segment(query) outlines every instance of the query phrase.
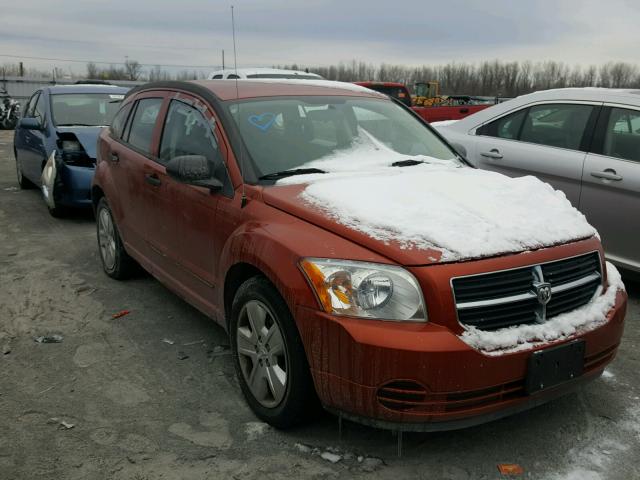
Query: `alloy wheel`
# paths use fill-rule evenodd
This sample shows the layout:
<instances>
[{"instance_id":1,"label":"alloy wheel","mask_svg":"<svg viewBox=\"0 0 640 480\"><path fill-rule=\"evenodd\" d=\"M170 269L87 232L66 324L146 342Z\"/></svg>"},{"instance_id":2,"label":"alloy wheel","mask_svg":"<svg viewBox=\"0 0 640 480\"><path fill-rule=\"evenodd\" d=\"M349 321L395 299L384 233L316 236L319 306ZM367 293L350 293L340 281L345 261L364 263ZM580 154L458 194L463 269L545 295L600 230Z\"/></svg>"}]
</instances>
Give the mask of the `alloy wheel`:
<instances>
[{"instance_id":1,"label":"alloy wheel","mask_svg":"<svg viewBox=\"0 0 640 480\"><path fill-rule=\"evenodd\" d=\"M241 370L245 381L255 399L264 407L273 408L280 404L286 394L288 377L288 355L281 329L270 309L263 302L256 300L250 300L245 304L240 312L236 335L238 357Z\"/></svg>"},{"instance_id":2,"label":"alloy wheel","mask_svg":"<svg viewBox=\"0 0 640 480\"><path fill-rule=\"evenodd\" d=\"M111 270L115 269L116 257L116 245L115 230L112 218L110 213L107 208L103 208L99 211L98 220L98 234L100 253L106 269Z\"/></svg>"}]
</instances>

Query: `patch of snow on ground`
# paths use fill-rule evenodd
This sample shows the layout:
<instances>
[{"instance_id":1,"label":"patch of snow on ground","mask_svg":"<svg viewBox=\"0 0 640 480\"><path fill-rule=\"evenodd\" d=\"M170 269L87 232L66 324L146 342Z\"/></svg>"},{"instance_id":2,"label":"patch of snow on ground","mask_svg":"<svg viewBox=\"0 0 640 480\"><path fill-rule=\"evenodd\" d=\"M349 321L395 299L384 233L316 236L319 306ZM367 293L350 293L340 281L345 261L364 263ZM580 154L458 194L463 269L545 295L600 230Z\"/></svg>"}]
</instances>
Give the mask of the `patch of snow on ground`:
<instances>
[{"instance_id":1,"label":"patch of snow on ground","mask_svg":"<svg viewBox=\"0 0 640 480\"><path fill-rule=\"evenodd\" d=\"M611 380L615 379L615 375L607 369L604 372L603 370L602 378Z\"/></svg>"},{"instance_id":2,"label":"patch of snow on ground","mask_svg":"<svg viewBox=\"0 0 640 480\"><path fill-rule=\"evenodd\" d=\"M600 474L596 472L591 470L587 470L579 468L572 471L565 475L559 476L555 476L552 478L559 480L603 480L603 478Z\"/></svg>"},{"instance_id":3,"label":"patch of snow on ground","mask_svg":"<svg viewBox=\"0 0 640 480\"><path fill-rule=\"evenodd\" d=\"M590 237L598 234L587 222L584 216L573 207L563 194L532 176L510 178L498 173L462 167L456 160L439 160L426 157L410 157L427 163L400 168L388 166L394 161L409 157L374 146L344 152L303 166L320 168L330 173L295 177L279 183L309 183L302 194L303 200L324 211L338 222L372 237L386 242L395 241L406 247L441 250L441 261L453 261L530 250Z\"/></svg>"},{"instance_id":4,"label":"patch of snow on ground","mask_svg":"<svg viewBox=\"0 0 640 480\"><path fill-rule=\"evenodd\" d=\"M253 441L264 435L266 431L270 429L270 427L268 424L261 422L247 422L244 426L248 441Z\"/></svg>"},{"instance_id":5,"label":"patch of snow on ground","mask_svg":"<svg viewBox=\"0 0 640 480\"><path fill-rule=\"evenodd\" d=\"M499 355L532 348L542 344L567 338L576 334L592 331L607 322L606 315L614 305L617 292L625 289L620 274L612 264L607 261L607 274L609 286L605 293L598 296L588 304L569 312L556 316L542 324L512 326L494 331L483 331L471 326L459 337L467 344L490 355Z\"/></svg>"},{"instance_id":6,"label":"patch of snow on ground","mask_svg":"<svg viewBox=\"0 0 640 480\"><path fill-rule=\"evenodd\" d=\"M602 480L610 477L604 473L609 471L611 464L617 462L616 458L621 454L629 450L629 446L622 443L616 439L608 438L601 438L596 442L591 442L585 445L576 446L572 448L567 452L567 456L571 461L572 466L567 472L560 474L554 474L546 478L550 480Z\"/></svg>"}]
</instances>

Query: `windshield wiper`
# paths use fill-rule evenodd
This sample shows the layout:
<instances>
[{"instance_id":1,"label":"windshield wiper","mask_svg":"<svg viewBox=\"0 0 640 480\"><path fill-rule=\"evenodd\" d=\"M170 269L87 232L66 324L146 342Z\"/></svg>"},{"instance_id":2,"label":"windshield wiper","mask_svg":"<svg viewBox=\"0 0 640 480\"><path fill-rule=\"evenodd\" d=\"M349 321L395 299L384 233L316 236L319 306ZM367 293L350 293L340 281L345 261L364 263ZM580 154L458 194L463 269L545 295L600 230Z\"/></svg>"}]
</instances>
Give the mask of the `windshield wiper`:
<instances>
[{"instance_id":1,"label":"windshield wiper","mask_svg":"<svg viewBox=\"0 0 640 480\"><path fill-rule=\"evenodd\" d=\"M259 180L276 180L287 177L291 176L309 174L323 174L328 172L317 168L299 168L297 169L293 169L285 170L277 172L270 173L259 177Z\"/></svg>"},{"instance_id":2,"label":"windshield wiper","mask_svg":"<svg viewBox=\"0 0 640 480\"><path fill-rule=\"evenodd\" d=\"M394 167L400 167L413 166L426 163L429 163L421 160L411 159L407 159L405 160L397 161L392 163L393 168Z\"/></svg>"}]
</instances>

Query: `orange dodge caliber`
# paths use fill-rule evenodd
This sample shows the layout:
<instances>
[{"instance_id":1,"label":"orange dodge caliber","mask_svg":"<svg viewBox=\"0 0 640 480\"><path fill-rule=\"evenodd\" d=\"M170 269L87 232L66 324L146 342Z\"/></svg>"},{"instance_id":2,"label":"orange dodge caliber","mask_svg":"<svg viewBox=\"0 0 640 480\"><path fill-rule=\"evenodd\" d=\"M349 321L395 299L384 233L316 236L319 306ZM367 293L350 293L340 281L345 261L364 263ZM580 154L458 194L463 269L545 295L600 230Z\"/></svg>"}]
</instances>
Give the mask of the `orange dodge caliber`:
<instances>
[{"instance_id":1,"label":"orange dodge caliber","mask_svg":"<svg viewBox=\"0 0 640 480\"><path fill-rule=\"evenodd\" d=\"M214 81L148 83L129 92L110 127L100 133L92 198L97 220L98 248L105 273L116 279L126 279L139 265L181 297L225 328L229 335L239 382L249 405L259 418L281 429L301 422L322 407L344 418L384 428L423 431L463 428L539 405L599 376L616 354L621 339L627 298L618 272L607 263L597 234L561 193L532 177L514 179L472 168L444 139L407 107L379 93L355 85L324 81Z\"/></svg>"}]
</instances>

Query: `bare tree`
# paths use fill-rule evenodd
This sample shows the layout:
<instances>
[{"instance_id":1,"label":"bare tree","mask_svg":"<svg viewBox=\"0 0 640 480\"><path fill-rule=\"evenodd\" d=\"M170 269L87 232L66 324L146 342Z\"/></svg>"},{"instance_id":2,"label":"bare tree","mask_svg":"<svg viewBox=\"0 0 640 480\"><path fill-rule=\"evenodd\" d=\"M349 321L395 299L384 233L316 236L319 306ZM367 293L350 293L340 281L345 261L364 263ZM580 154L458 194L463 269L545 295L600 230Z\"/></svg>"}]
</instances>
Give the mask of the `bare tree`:
<instances>
[{"instance_id":1,"label":"bare tree","mask_svg":"<svg viewBox=\"0 0 640 480\"><path fill-rule=\"evenodd\" d=\"M521 62L505 62L494 60L475 64L454 62L444 65L427 65L411 67L383 63L377 66L355 61L320 67L308 67L310 71L317 73L328 79L346 81L365 81L370 80L402 82L412 89L417 82L439 81L442 94L462 94L512 97L538 90L555 88L597 86L624 88L640 88L640 69L635 65L627 63L609 63L598 67L593 65L585 67L568 65L562 62L548 61L534 64L529 61ZM281 68L304 69L299 65L285 66Z\"/></svg>"},{"instance_id":2,"label":"bare tree","mask_svg":"<svg viewBox=\"0 0 640 480\"><path fill-rule=\"evenodd\" d=\"M138 80L142 71L142 67L138 61L134 60L130 60L127 58L124 64L124 68L126 72L128 79L133 81Z\"/></svg>"},{"instance_id":3,"label":"bare tree","mask_svg":"<svg viewBox=\"0 0 640 480\"><path fill-rule=\"evenodd\" d=\"M156 81L167 80L171 79L171 75L167 72L162 70L161 66L159 65L154 66L149 72L149 81Z\"/></svg>"},{"instance_id":4,"label":"bare tree","mask_svg":"<svg viewBox=\"0 0 640 480\"><path fill-rule=\"evenodd\" d=\"M90 79L97 79L99 74L99 71L97 65L93 62L88 62L86 66L87 74L87 78Z\"/></svg>"}]
</instances>

